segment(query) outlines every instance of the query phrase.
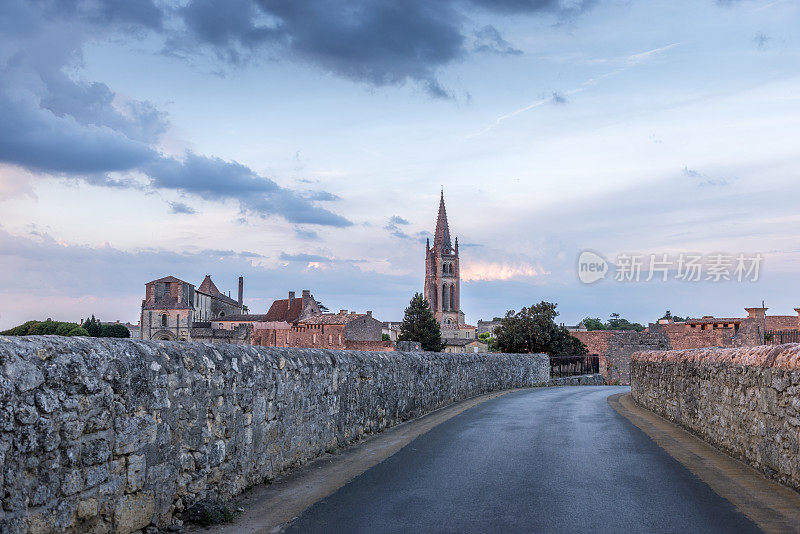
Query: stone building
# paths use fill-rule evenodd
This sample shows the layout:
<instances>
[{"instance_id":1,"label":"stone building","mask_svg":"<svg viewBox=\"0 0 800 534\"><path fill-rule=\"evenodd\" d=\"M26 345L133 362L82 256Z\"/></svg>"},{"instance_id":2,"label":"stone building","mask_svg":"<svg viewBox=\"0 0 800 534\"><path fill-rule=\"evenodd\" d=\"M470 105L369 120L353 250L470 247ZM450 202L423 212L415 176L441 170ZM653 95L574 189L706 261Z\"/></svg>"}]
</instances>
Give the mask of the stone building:
<instances>
[{"instance_id":1,"label":"stone building","mask_svg":"<svg viewBox=\"0 0 800 534\"><path fill-rule=\"evenodd\" d=\"M667 319L652 323L642 332L621 330L570 331L571 335L579 339L587 346L589 353L599 356L601 372L607 383L629 383L629 368L631 353L646 350L680 350L717 347L743 347L800 340L800 308L795 308L799 315L767 315L767 307L745 308L747 317L717 317L709 316L677 322Z\"/></svg>"},{"instance_id":2,"label":"stone building","mask_svg":"<svg viewBox=\"0 0 800 534\"><path fill-rule=\"evenodd\" d=\"M444 352L453 353L484 353L488 352L488 344L476 339L464 339L454 338L452 339L447 339Z\"/></svg>"},{"instance_id":3,"label":"stone building","mask_svg":"<svg viewBox=\"0 0 800 534\"><path fill-rule=\"evenodd\" d=\"M443 339L461 339L476 338L475 327L467 324L463 313L460 309L460 265L458 241L457 236L453 244L451 240L444 199L442 190L434 238L432 247L429 239L426 245L424 296L441 327Z\"/></svg>"},{"instance_id":4,"label":"stone building","mask_svg":"<svg viewBox=\"0 0 800 534\"><path fill-rule=\"evenodd\" d=\"M266 346L316 348L347 350L369 350L392 351L394 347L391 341L382 341L383 323L372 317L370 310L364 314L350 313L346 310L342 310L337 314L327 313L323 314L319 313L289 321L266 321L254 324L253 345Z\"/></svg>"},{"instance_id":5,"label":"stone building","mask_svg":"<svg viewBox=\"0 0 800 534\"><path fill-rule=\"evenodd\" d=\"M145 283L146 293L141 307L140 324L141 338L149 340L214 341L222 338L210 336L211 321L216 318L243 313L243 278L239 277L239 301L234 300L218 290L208 274L196 290L194 285L173 276L169 276ZM249 338L249 334L245 335L241 328L236 336L227 333L223 336L243 342L245 338Z\"/></svg>"}]
</instances>

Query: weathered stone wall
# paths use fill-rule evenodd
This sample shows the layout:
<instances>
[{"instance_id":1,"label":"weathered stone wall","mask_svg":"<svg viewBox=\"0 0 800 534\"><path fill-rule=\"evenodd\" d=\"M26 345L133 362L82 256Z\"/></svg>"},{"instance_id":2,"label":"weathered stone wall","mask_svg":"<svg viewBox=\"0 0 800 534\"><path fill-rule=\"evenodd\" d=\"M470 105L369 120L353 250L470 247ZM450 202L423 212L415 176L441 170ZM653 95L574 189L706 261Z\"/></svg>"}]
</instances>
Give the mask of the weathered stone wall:
<instances>
[{"instance_id":1,"label":"weathered stone wall","mask_svg":"<svg viewBox=\"0 0 800 534\"><path fill-rule=\"evenodd\" d=\"M618 330L603 330L595 331L571 332L571 335L579 339L586 344L590 354L595 354L599 355L600 370L607 384L629 384L630 377L629 366L630 357L635 351L650 350L664 350L670 348L668 339L663 333L653 333Z\"/></svg>"},{"instance_id":2,"label":"weathered stone wall","mask_svg":"<svg viewBox=\"0 0 800 534\"><path fill-rule=\"evenodd\" d=\"M551 378L549 385L554 386L565 386L604 385L605 383L603 375L598 373L599 374L580 375L563 377Z\"/></svg>"},{"instance_id":3,"label":"weathered stone wall","mask_svg":"<svg viewBox=\"0 0 800 534\"><path fill-rule=\"evenodd\" d=\"M168 526L174 515L200 500L225 500L323 452L447 404L490 391L548 383L549 360L543 355L463 354L340 351L43 336L15 338L0 336L0 498L0 532L131 532L149 525Z\"/></svg>"},{"instance_id":4,"label":"weathered stone wall","mask_svg":"<svg viewBox=\"0 0 800 534\"><path fill-rule=\"evenodd\" d=\"M733 456L748 463L768 476L800 490L800 343L786 345L737 348L639 352L633 355L631 363L631 390L633 399L639 404L672 421Z\"/></svg>"}]
</instances>

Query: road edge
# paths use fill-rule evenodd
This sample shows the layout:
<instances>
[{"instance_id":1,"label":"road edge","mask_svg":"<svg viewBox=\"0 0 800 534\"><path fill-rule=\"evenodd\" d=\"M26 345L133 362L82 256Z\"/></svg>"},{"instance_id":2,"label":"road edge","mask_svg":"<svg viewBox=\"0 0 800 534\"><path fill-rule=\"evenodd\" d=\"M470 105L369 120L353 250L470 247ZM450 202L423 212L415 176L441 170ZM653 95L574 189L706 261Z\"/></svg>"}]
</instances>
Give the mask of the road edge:
<instances>
[{"instance_id":1,"label":"road edge","mask_svg":"<svg viewBox=\"0 0 800 534\"><path fill-rule=\"evenodd\" d=\"M680 427L635 403L629 392L608 396L607 401L612 408L645 433L663 449L709 486L719 495L729 501L742 513L752 520L765 532L800 532L800 493L766 477L748 465L724 453Z\"/></svg>"},{"instance_id":2,"label":"road edge","mask_svg":"<svg viewBox=\"0 0 800 534\"><path fill-rule=\"evenodd\" d=\"M186 533L243 534L281 533L289 522L315 503L331 495L354 478L397 452L419 436L463 412L484 402L507 394L531 388L516 388L481 395L445 406L418 418L403 422L369 438L354 443L332 454L326 454L290 472L269 484L263 484L251 488L236 498L231 506L244 508L244 512L228 523L206 527L187 525Z\"/></svg>"}]
</instances>

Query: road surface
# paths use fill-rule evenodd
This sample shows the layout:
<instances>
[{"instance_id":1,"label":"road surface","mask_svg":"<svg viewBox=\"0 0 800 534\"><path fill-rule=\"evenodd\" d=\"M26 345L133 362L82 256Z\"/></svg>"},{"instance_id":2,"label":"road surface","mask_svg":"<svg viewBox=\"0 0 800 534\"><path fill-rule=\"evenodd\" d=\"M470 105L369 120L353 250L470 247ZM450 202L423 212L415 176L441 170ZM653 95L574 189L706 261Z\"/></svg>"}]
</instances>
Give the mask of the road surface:
<instances>
[{"instance_id":1,"label":"road surface","mask_svg":"<svg viewBox=\"0 0 800 534\"><path fill-rule=\"evenodd\" d=\"M704 532L759 532L757 526L608 405L607 396L629 390L625 387L577 387L539 388L511 393L482 403L433 428L384 461L365 472L328 497L314 504L288 526L287 532L325 532L403 533L436 532L468 533L503 532Z\"/></svg>"}]
</instances>

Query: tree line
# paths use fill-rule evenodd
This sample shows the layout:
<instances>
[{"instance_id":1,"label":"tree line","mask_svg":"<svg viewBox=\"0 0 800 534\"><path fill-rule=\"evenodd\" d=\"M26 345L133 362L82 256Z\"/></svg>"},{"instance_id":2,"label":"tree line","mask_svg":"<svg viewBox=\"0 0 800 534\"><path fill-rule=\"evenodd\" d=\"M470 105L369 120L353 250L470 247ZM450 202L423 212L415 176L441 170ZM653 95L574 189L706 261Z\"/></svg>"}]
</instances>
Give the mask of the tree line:
<instances>
[{"instance_id":1,"label":"tree line","mask_svg":"<svg viewBox=\"0 0 800 534\"><path fill-rule=\"evenodd\" d=\"M31 320L5 331L0 332L0 335L18 336L33 335L49 335L99 337L130 338L130 332L123 324L103 324L93 315L84 321L82 326L76 323L55 321L48 319L44 321Z\"/></svg>"}]
</instances>

